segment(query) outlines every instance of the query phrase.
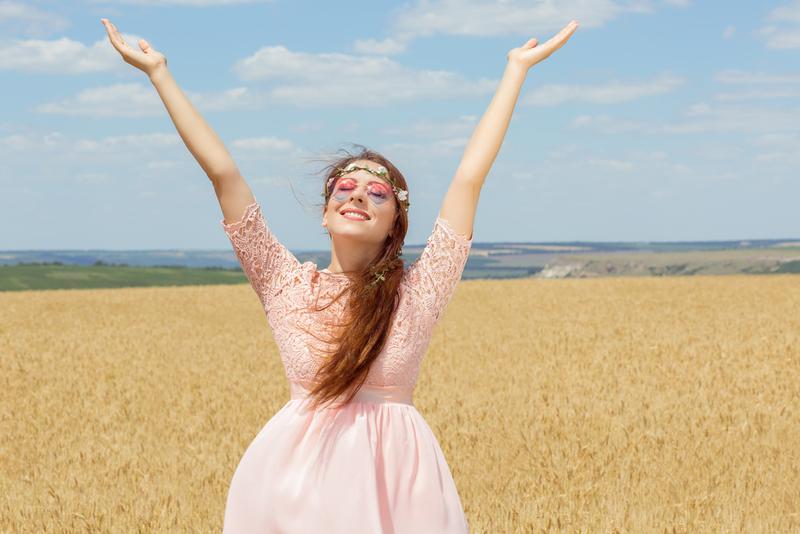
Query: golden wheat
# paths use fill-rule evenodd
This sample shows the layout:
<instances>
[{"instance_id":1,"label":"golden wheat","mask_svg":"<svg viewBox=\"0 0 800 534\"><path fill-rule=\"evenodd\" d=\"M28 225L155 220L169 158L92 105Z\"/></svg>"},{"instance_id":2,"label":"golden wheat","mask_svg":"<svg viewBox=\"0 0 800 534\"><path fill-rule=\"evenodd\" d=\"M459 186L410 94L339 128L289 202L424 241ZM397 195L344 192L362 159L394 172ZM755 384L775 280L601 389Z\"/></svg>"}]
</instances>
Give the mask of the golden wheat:
<instances>
[{"instance_id":1,"label":"golden wheat","mask_svg":"<svg viewBox=\"0 0 800 534\"><path fill-rule=\"evenodd\" d=\"M562 280L463 281L435 331L415 395L415 403L438 437L456 480L473 533L582 532L798 532L800 524L800 277L790 275ZM0 293L0 530L11 532L218 532L221 528L227 489L237 462L256 433L288 399L288 387L266 320L250 287L245 285Z\"/></svg>"}]
</instances>

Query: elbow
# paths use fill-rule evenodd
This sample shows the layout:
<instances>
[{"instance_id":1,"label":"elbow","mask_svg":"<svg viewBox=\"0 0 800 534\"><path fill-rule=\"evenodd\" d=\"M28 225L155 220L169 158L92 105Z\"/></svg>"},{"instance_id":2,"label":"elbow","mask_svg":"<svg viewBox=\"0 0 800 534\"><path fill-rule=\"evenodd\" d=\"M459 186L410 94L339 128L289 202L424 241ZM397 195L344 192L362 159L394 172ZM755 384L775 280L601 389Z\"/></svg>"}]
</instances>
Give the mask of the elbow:
<instances>
[{"instance_id":1,"label":"elbow","mask_svg":"<svg viewBox=\"0 0 800 534\"><path fill-rule=\"evenodd\" d=\"M242 177L237 166L226 166L224 167L210 168L205 172L212 183L219 183L239 178Z\"/></svg>"},{"instance_id":2,"label":"elbow","mask_svg":"<svg viewBox=\"0 0 800 534\"><path fill-rule=\"evenodd\" d=\"M487 170L479 166L464 165L463 163L458 168L454 176L454 180L457 180L461 182L468 183L478 188L480 188L484 182L485 178L488 173Z\"/></svg>"},{"instance_id":3,"label":"elbow","mask_svg":"<svg viewBox=\"0 0 800 534\"><path fill-rule=\"evenodd\" d=\"M475 173L459 171L454 177L453 181L464 184L472 189L475 193L479 193L483 186L485 179L485 175L480 173Z\"/></svg>"}]
</instances>

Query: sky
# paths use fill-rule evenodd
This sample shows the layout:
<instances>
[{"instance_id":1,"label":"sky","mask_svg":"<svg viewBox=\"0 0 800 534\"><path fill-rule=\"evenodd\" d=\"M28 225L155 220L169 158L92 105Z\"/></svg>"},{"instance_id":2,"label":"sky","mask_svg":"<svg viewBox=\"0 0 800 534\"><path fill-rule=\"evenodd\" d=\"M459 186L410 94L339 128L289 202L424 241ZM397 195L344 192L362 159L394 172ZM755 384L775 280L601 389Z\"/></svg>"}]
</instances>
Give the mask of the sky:
<instances>
[{"instance_id":1,"label":"sky","mask_svg":"<svg viewBox=\"0 0 800 534\"><path fill-rule=\"evenodd\" d=\"M491 100L506 64L506 53L534 36L544 42L573 18L581 25L564 47L529 71L503 144L482 190L474 224L474 242L626 241L675 241L800 238L800 0L734 2L685 0L434 0L329 2L293 0L124 0L32 1L0 0L0 250L84 249L229 249L221 224L222 215L210 181L183 144L147 75L125 63L109 42L100 18L109 18L132 44L142 37L166 56L173 77L225 144L254 193L273 232L291 250L328 250L331 243L321 224L322 167L356 143L382 153L402 171L409 184L410 222L406 245L424 244L471 134Z\"/></svg>"}]
</instances>

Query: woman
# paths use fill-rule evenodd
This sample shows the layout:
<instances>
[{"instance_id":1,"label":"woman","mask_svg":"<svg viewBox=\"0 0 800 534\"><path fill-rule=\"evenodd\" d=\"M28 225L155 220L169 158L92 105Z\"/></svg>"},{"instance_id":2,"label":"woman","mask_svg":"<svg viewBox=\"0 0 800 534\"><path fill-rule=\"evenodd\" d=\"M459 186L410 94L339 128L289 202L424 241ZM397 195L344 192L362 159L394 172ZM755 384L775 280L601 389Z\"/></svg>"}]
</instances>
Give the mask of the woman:
<instances>
[{"instance_id":1,"label":"woman","mask_svg":"<svg viewBox=\"0 0 800 534\"><path fill-rule=\"evenodd\" d=\"M409 191L402 173L383 156L366 148L330 164L321 190L325 201L321 221L331 237L331 264L321 271L311 262L300 263L269 230L259 204L223 144L182 93L167 68L166 58L141 39L138 51L127 45L113 24L102 18L112 44L126 62L146 73L162 99L183 141L211 180L224 216L221 223L248 279L263 306L284 363L292 398L268 421L248 447L234 473L228 493L223 526L224 533L466 533L468 526L456 486L435 435L411 401L420 363L437 322L460 280L472 242L473 221L482 184L499 150L527 71L563 45L578 27L574 20L541 47L534 38L507 53L507 65L498 90L467 146L420 258L405 270L400 255L408 225Z\"/></svg>"}]
</instances>

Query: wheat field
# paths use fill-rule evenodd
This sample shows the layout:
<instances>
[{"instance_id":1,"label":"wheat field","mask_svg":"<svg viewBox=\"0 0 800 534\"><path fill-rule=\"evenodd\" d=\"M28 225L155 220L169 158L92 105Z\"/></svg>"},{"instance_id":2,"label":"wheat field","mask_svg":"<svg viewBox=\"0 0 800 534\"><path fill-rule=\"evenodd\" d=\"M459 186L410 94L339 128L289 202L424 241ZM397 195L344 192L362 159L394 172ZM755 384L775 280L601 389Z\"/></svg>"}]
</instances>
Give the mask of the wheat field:
<instances>
[{"instance_id":1,"label":"wheat field","mask_svg":"<svg viewBox=\"0 0 800 534\"><path fill-rule=\"evenodd\" d=\"M462 281L435 331L413 401L437 435L453 473L473 533L600 532L800 532L800 277L795 275L546 280ZM259 429L290 398L280 359L255 294L247 285L0 293L0 532L220 532L227 489L238 461Z\"/></svg>"}]
</instances>

